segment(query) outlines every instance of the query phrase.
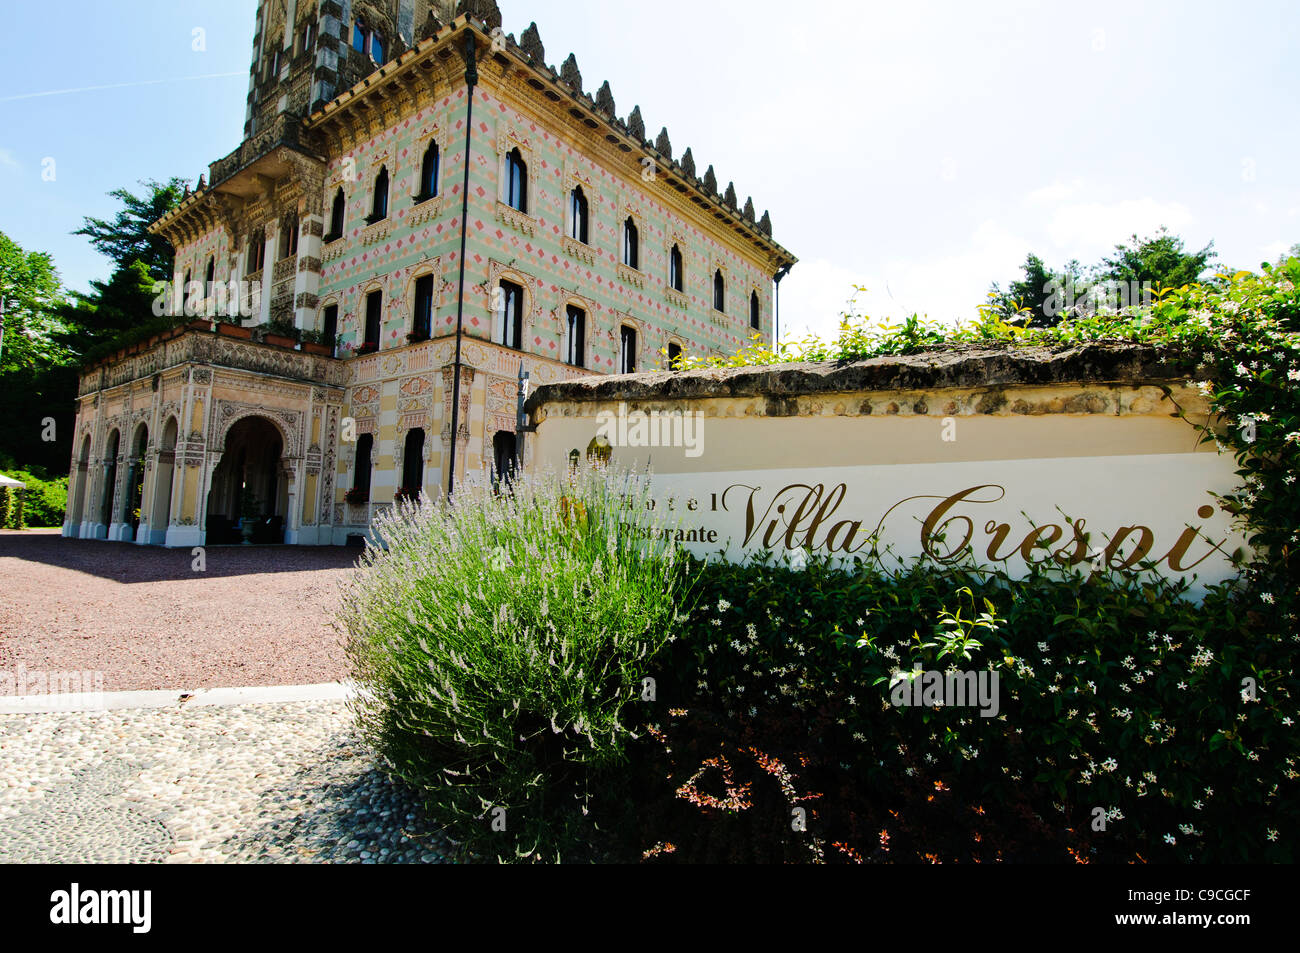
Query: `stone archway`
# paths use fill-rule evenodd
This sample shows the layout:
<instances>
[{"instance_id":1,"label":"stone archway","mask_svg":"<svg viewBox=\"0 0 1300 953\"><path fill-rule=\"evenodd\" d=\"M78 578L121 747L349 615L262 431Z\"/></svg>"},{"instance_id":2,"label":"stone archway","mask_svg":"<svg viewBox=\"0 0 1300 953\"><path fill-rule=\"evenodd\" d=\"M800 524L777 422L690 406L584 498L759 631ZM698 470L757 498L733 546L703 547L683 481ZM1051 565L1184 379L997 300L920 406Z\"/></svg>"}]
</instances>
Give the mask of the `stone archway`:
<instances>
[{"instance_id":1,"label":"stone archway","mask_svg":"<svg viewBox=\"0 0 1300 953\"><path fill-rule=\"evenodd\" d=\"M103 473L101 489L98 505L98 514L99 523L96 529L96 536L104 537L114 522L114 499L116 490L118 471L118 458L120 450L120 431L115 428L111 432L105 446L105 454L103 460ZM103 528L101 533L99 527Z\"/></svg>"},{"instance_id":2,"label":"stone archway","mask_svg":"<svg viewBox=\"0 0 1300 953\"><path fill-rule=\"evenodd\" d=\"M231 424L209 483L205 523L207 543L213 545L242 543L242 522L246 519L254 519L255 533L253 541L261 543L282 543L289 514L289 486L292 475L285 462L285 435L269 418L259 415L248 415Z\"/></svg>"},{"instance_id":3,"label":"stone archway","mask_svg":"<svg viewBox=\"0 0 1300 953\"><path fill-rule=\"evenodd\" d=\"M124 526L123 537L125 541L146 542L141 536L142 525L146 514L143 512L146 471L146 458L149 436L148 425L142 421L136 428L132 442L124 494L124 505L120 518ZM143 530L147 535L147 524Z\"/></svg>"},{"instance_id":4,"label":"stone archway","mask_svg":"<svg viewBox=\"0 0 1300 953\"><path fill-rule=\"evenodd\" d=\"M69 482L68 509L66 518L64 535L75 538L85 536L83 523L90 471L91 436L87 433L82 440L81 450Z\"/></svg>"},{"instance_id":5,"label":"stone archway","mask_svg":"<svg viewBox=\"0 0 1300 953\"><path fill-rule=\"evenodd\" d=\"M149 534L148 543L164 545L171 520L171 509L175 469L175 451L178 438L178 423L176 417L170 417L164 426L154 470L153 484L150 500L148 527Z\"/></svg>"}]
</instances>

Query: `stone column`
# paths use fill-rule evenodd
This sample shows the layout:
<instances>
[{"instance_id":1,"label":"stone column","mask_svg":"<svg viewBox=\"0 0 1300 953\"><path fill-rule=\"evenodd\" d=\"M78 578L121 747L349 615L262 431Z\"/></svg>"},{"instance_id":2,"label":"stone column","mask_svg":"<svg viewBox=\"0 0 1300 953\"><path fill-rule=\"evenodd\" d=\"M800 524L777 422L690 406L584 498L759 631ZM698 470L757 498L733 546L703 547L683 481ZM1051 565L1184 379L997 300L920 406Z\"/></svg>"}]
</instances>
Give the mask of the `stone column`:
<instances>
[{"instance_id":1,"label":"stone column","mask_svg":"<svg viewBox=\"0 0 1300 953\"><path fill-rule=\"evenodd\" d=\"M319 298L323 227L323 218L318 214L303 213L300 217L300 229L294 288L294 318L296 327L302 330L313 330L316 326L316 311Z\"/></svg>"},{"instance_id":2,"label":"stone column","mask_svg":"<svg viewBox=\"0 0 1300 953\"><path fill-rule=\"evenodd\" d=\"M279 233L279 224L277 220L267 224L265 228L266 239L265 244L264 264L262 269L260 311L255 323L261 325L269 322L271 314L271 301L273 292L274 272Z\"/></svg>"}]
</instances>

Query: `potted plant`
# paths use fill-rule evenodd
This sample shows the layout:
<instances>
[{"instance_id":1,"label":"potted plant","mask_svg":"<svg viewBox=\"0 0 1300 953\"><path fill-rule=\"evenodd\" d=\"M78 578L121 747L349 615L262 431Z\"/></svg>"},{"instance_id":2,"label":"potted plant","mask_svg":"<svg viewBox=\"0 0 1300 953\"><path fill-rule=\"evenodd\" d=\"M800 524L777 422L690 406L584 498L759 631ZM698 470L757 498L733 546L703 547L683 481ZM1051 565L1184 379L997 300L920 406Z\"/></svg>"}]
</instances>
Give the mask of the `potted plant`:
<instances>
[{"instance_id":1,"label":"potted plant","mask_svg":"<svg viewBox=\"0 0 1300 953\"><path fill-rule=\"evenodd\" d=\"M308 330L302 332L300 339L301 348L303 352L327 356L333 356L333 343L332 336L327 336L324 332L316 330Z\"/></svg>"},{"instance_id":2,"label":"potted plant","mask_svg":"<svg viewBox=\"0 0 1300 953\"><path fill-rule=\"evenodd\" d=\"M240 496L241 535L243 540L242 545L251 545L252 537L255 531L256 521L261 514L261 503L250 488L245 486Z\"/></svg>"},{"instance_id":3,"label":"potted plant","mask_svg":"<svg viewBox=\"0 0 1300 953\"><path fill-rule=\"evenodd\" d=\"M396 493L394 499L398 503L407 502L415 504L420 501L422 491L420 487L409 487L405 486L399 488Z\"/></svg>"},{"instance_id":4,"label":"potted plant","mask_svg":"<svg viewBox=\"0 0 1300 953\"><path fill-rule=\"evenodd\" d=\"M293 348L297 347L298 330L291 322L280 320L275 320L263 325L262 342L269 345L286 348Z\"/></svg>"},{"instance_id":5,"label":"potted plant","mask_svg":"<svg viewBox=\"0 0 1300 953\"><path fill-rule=\"evenodd\" d=\"M253 335L253 329L228 320L220 320L216 322L216 328L219 334L242 340L251 340Z\"/></svg>"},{"instance_id":6,"label":"potted plant","mask_svg":"<svg viewBox=\"0 0 1300 953\"><path fill-rule=\"evenodd\" d=\"M348 504L356 506L366 504L369 500L369 493L365 488L355 487L348 490L344 496L345 500Z\"/></svg>"}]
</instances>

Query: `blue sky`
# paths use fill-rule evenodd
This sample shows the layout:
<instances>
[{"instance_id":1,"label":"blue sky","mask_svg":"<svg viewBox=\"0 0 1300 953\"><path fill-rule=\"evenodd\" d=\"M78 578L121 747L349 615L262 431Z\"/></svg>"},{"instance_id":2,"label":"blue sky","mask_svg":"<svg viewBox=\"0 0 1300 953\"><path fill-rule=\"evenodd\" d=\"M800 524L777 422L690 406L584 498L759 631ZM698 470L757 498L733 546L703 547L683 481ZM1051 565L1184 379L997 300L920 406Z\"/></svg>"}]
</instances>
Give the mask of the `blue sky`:
<instances>
[{"instance_id":1,"label":"blue sky","mask_svg":"<svg viewBox=\"0 0 1300 953\"><path fill-rule=\"evenodd\" d=\"M782 286L782 335L832 331L855 283L868 287L858 306L875 317L918 312L947 320L971 316L993 280L1012 280L1031 249L1055 265L1074 257L1089 264L1133 232L1148 234L1164 223L1198 249L1212 238L1223 262L1250 269L1300 240L1299 6L1289 2L837 3L794 5L776 0L564 0L501 0L506 30L517 35L535 18L553 65L575 51L588 90L609 79L622 116L639 102L651 136L667 123L676 154L691 145L701 171L712 162L720 179L771 212L777 239L802 260ZM255 5L251 0L51 0L36 4L8 2L0 50L0 228L28 249L50 251L69 287L107 275L107 262L71 232L86 214L106 216L116 207L106 192L142 179L198 175L237 146L241 137ZM41 177L53 159L54 181Z\"/></svg>"}]
</instances>

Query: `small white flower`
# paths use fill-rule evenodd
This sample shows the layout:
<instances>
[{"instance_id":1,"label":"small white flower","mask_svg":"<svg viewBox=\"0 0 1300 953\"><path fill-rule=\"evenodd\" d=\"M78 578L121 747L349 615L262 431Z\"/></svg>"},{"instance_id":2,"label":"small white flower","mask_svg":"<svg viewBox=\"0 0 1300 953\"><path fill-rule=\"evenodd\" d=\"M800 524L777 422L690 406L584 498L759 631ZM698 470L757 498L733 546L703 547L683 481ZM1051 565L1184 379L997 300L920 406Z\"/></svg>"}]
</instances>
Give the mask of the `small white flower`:
<instances>
[{"instance_id":1,"label":"small white flower","mask_svg":"<svg viewBox=\"0 0 1300 953\"><path fill-rule=\"evenodd\" d=\"M1176 841L1175 837L1171 834L1166 834L1163 839L1167 843L1171 845L1175 845Z\"/></svg>"}]
</instances>

